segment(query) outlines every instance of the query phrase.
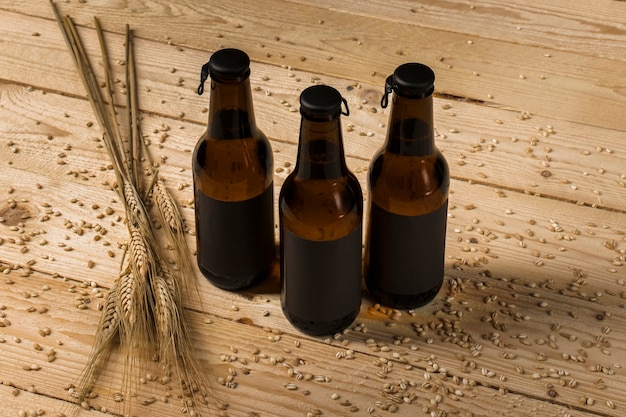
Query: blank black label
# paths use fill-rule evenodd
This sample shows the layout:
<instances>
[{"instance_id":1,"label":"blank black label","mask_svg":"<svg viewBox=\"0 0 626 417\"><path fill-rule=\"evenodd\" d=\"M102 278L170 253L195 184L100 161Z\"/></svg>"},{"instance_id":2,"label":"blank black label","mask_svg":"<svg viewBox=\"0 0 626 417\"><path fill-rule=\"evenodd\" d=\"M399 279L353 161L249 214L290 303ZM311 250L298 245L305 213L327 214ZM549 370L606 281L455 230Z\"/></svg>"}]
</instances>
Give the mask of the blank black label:
<instances>
[{"instance_id":1,"label":"blank black label","mask_svg":"<svg viewBox=\"0 0 626 417\"><path fill-rule=\"evenodd\" d=\"M243 277L257 274L272 262L275 252L275 242L273 212L273 187L271 184L262 194L249 200L238 202L227 202L214 199L200 192L196 192L195 198L198 251L198 261L201 267L214 274L225 277Z\"/></svg>"},{"instance_id":2,"label":"blank black label","mask_svg":"<svg viewBox=\"0 0 626 417\"><path fill-rule=\"evenodd\" d=\"M372 202L370 214L368 281L375 282L376 287L393 294L406 295L418 294L431 290L442 282L444 273L444 259L447 213L447 201L440 208L433 212L419 216L402 216L387 211Z\"/></svg>"},{"instance_id":3,"label":"blank black label","mask_svg":"<svg viewBox=\"0 0 626 417\"><path fill-rule=\"evenodd\" d=\"M304 239L287 230L283 231L283 246L282 267L283 284L282 292L283 308L300 318L315 321L330 321L345 317L357 308L361 301L362 257L362 227L360 224L356 229L340 239L329 241L315 241Z\"/></svg>"}]
</instances>

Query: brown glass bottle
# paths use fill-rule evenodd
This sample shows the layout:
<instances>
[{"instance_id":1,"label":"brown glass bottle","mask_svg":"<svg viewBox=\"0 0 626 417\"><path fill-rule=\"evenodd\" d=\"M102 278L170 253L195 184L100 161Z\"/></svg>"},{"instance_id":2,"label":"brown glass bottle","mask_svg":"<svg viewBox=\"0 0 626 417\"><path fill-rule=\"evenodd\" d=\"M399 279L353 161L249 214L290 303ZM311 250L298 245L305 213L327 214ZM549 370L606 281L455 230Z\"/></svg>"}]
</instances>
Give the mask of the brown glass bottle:
<instances>
[{"instance_id":1,"label":"brown glass bottle","mask_svg":"<svg viewBox=\"0 0 626 417\"><path fill-rule=\"evenodd\" d=\"M202 94L204 82L210 76L210 101L207 130L196 145L193 156L193 167L197 252L198 267L208 280L218 287L229 290L238 290L255 284L269 273L275 254L273 195L273 157L270 144L265 135L257 128L254 115L249 76L249 57L242 51L235 49L224 49L214 53L202 70L201 83L197 93Z\"/></svg>"},{"instance_id":2,"label":"brown glass bottle","mask_svg":"<svg viewBox=\"0 0 626 417\"><path fill-rule=\"evenodd\" d=\"M432 97L435 75L429 67L416 63L408 63L398 67L392 76L388 77L382 102L383 109L388 104L388 94L392 94L392 107L389 118L386 141L371 162L368 182L369 194L369 214L364 261L366 285L370 294L382 304L399 309L410 309L424 305L434 298L442 285L444 276L444 260L449 184L448 164L434 144L433 111Z\"/></svg>"},{"instance_id":3,"label":"brown glass bottle","mask_svg":"<svg viewBox=\"0 0 626 417\"><path fill-rule=\"evenodd\" d=\"M358 316L361 300L362 260L362 223L363 205L361 188L357 179L348 169L345 162L340 120L343 99L337 90L328 86L317 85L305 89L300 96L301 123L297 161L294 171L285 179L279 198L281 273L281 303L284 314L294 326L306 333L313 335L333 334L346 328Z\"/></svg>"}]
</instances>

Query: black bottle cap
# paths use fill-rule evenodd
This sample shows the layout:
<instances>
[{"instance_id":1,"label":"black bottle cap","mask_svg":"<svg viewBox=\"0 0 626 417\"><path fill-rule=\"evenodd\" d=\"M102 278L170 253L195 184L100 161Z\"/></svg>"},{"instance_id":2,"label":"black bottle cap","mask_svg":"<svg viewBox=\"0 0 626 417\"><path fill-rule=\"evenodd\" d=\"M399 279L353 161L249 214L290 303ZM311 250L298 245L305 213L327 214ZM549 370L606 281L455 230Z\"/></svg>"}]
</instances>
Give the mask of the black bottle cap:
<instances>
[{"instance_id":1,"label":"black bottle cap","mask_svg":"<svg viewBox=\"0 0 626 417\"><path fill-rule=\"evenodd\" d=\"M249 76L250 72L250 60L247 54L239 49L227 48L215 52L211 57L209 63L209 72L212 78L222 80L226 80L241 81Z\"/></svg>"},{"instance_id":2,"label":"black bottle cap","mask_svg":"<svg viewBox=\"0 0 626 417\"><path fill-rule=\"evenodd\" d=\"M225 83L240 83L249 77L250 73L250 60L248 55L244 52L238 49L230 48L226 48L213 53L209 61L202 66L200 85L198 89L198 94L202 95L204 88L203 86L209 74L214 81Z\"/></svg>"},{"instance_id":3,"label":"black bottle cap","mask_svg":"<svg viewBox=\"0 0 626 417\"><path fill-rule=\"evenodd\" d=\"M434 89L435 75L431 68L423 64L417 63L406 63L396 68L393 75L389 76L386 81L385 90L381 103L383 108L387 106L388 102L388 94L394 92L402 97L416 99L424 98L432 95Z\"/></svg>"},{"instance_id":4,"label":"black bottle cap","mask_svg":"<svg viewBox=\"0 0 626 417\"><path fill-rule=\"evenodd\" d=\"M304 117L319 118L335 118L342 114L349 115L349 111L347 102L335 88L324 85L317 85L306 88L300 95L300 112ZM346 108L346 112L342 112L342 102Z\"/></svg>"}]
</instances>

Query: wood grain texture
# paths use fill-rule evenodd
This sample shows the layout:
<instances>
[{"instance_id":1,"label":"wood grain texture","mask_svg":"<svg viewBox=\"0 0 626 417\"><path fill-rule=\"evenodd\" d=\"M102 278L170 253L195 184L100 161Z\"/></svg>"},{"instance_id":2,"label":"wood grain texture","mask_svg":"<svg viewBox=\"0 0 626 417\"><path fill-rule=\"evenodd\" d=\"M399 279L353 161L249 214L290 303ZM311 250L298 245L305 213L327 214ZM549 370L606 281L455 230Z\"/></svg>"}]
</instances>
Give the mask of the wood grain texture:
<instances>
[{"instance_id":1,"label":"wood grain texture","mask_svg":"<svg viewBox=\"0 0 626 417\"><path fill-rule=\"evenodd\" d=\"M626 20L623 13L624 5L618 1L608 0L592 1L572 7L572 2L562 0L549 2L517 0L512 2L482 1L478 4L455 0L441 0L418 4L407 0L357 2L353 1L334 2L327 0L322 2L315 2L318 6L353 14L383 18L391 22L386 28L391 28L393 24L405 24L436 29L451 28L456 32L474 36L570 52L619 60L623 60L625 56L624 46ZM308 2L295 0L303 5Z\"/></svg>"},{"instance_id":2,"label":"wood grain texture","mask_svg":"<svg viewBox=\"0 0 626 417\"><path fill-rule=\"evenodd\" d=\"M444 287L434 303L414 311L396 311L378 306L366 293L359 318L344 334L314 339L296 332L281 313L277 267L269 280L245 292L229 293L213 287L195 270L202 297L187 304L194 341L213 385L212 416L408 415L513 416L621 416L625 413L626 319L626 187L624 100L624 1L598 0L582 3L515 0L504 5L490 0L469 4L454 0L366 2L247 1L235 3L144 0L95 1L58 3L60 10L75 17L98 72L101 66L92 16L102 19L114 66L116 99L123 107L123 33L126 22L135 30L143 131L159 170L182 209L190 249L195 251L191 153L205 126L208 97L195 95L201 65L221 46L243 47L251 56L255 111L259 125L271 139L275 160L275 196L295 163L299 120L298 95L313 82L336 86L350 103L351 115L342 120L347 162L366 191L369 161L384 141L388 111L379 107L384 78L400 63L419 58L438 73L435 103L436 140L448 161L452 173ZM114 176L84 91L47 2L28 0L18 4L0 0L0 245L0 401L7 416L44 412L105 417L122 411L114 396L121 389L122 356L114 353L87 410L73 408L67 388L77 380L91 348L100 304L117 276L128 237L122 204L113 189ZM135 380L137 415L183 416L176 386Z\"/></svg>"},{"instance_id":3,"label":"wood grain texture","mask_svg":"<svg viewBox=\"0 0 626 417\"><path fill-rule=\"evenodd\" d=\"M236 4L204 3L200 8L193 2L180 2L175 9L155 1L138 7L131 3L92 7L72 3L60 5L62 12L71 14L79 23L92 26L93 15L107 16L106 29L121 33L127 22L136 29L138 37L170 42L183 47L214 50L224 45L245 49L254 60L363 81L381 80L403 61L418 60L432 66L438 74L438 92L484 101L520 111L527 111L604 127L624 129L623 119L616 116L616 103L624 103L625 69L610 59L485 38L469 39L466 34L449 31L447 26L437 29L404 25L386 31L383 38L374 28L384 28L388 22L378 17L355 15L310 5L302 5L274 0ZM22 2L19 8L29 15L36 13L49 18L51 14ZM0 5L2 9L14 9L8 6Z\"/></svg>"},{"instance_id":4,"label":"wood grain texture","mask_svg":"<svg viewBox=\"0 0 626 417\"><path fill-rule=\"evenodd\" d=\"M445 152L455 177L548 196L578 203L624 210L625 169L623 161L626 151L619 131L585 125L575 121L565 121L535 113L525 120L526 112L442 98L436 101L436 125L439 133L438 144ZM265 133L277 141L296 143L299 122L297 110L299 93L314 80L336 86L348 99L354 114L343 123L351 126L351 132L346 132L346 148L350 155L368 161L384 141L387 112L380 109L381 85L364 83L297 70L277 69L267 64L253 64L252 79L255 90L255 108L259 123ZM162 58L172 52L172 46L138 40L137 45L138 60L144 64L140 66L140 105L147 112L199 123L195 135L188 138L187 149L192 149L206 119L207 97L198 97L194 92L198 82L193 69L199 68L207 53L190 50L176 53L184 56L185 62L198 62L195 67L180 70ZM35 68L44 68L46 63L40 62L10 74L33 74L32 85L45 90L57 90L69 87L74 95L81 96L85 93L71 66L67 64L67 79L57 70L58 77L46 77L44 73L34 74ZM122 36L114 36L110 41L113 60L122 58ZM94 31L84 33L92 56L99 57ZM80 125L94 120L88 106L76 111L81 113ZM50 110L50 117L64 115L71 109L42 105ZM6 105L19 106L25 98L6 95ZM118 99L123 102L123 86L117 83ZM168 132L159 132L154 141L164 134L174 137ZM55 135L55 128L49 128L45 133ZM510 166L516 166L516 175L511 175ZM44 126L38 125L36 132L45 131ZM94 136L98 134L98 126L93 125ZM119 72L124 68L118 65L114 68ZM50 22L50 31L57 28ZM160 129L156 126L146 133ZM31 46L22 45L28 51ZM179 79L185 80L180 86Z\"/></svg>"},{"instance_id":5,"label":"wood grain texture","mask_svg":"<svg viewBox=\"0 0 626 417\"><path fill-rule=\"evenodd\" d=\"M376 309L366 298L356 329L328 344L298 335L283 319L276 293L276 277L246 294L229 294L202 282L203 309L194 323L194 329L203 329L207 318L214 322L197 340L207 349L208 368L218 378L226 378L229 366L256 376L236 379L247 400L243 403L229 399L233 392L217 387L219 395L243 413L255 410L270 386L273 397L272 408L279 415L291 415L312 406L337 414L342 410L321 407L335 391L362 409L376 406L371 399L380 397L385 383L402 380L414 381L414 391L424 406L447 386L463 391L463 400L438 405L437 409L464 411L476 408L493 388L551 400L545 384L555 385L562 404L577 403L581 394L593 397L604 413L608 399L621 408L620 392L624 382L618 373L602 377L607 388L595 391L596 373L587 372L590 366L613 364L615 355L607 356L600 351L613 352L626 342L626 335L618 325L606 336L601 329L623 319L620 277L612 263L619 254L603 246L606 241L624 242L622 214L549 199L542 200L542 213L534 209L538 197L516 192L500 192L488 186L453 180L449 224L447 274L450 285L433 305L414 313L398 315ZM95 309L77 310L76 294L68 290L92 279L103 292L113 283L127 236L116 195L108 185L113 173L106 169L94 171L83 179L65 173L83 166L102 166L104 152L94 140L65 152L67 163L56 167L56 175L48 171L54 167L35 164L35 149L40 159L55 159L64 146L60 140L44 138L48 146L25 145L17 153L8 154L12 176L10 198L18 202L17 209L34 215L24 218L16 230L3 230L0 257L11 261L2 292L11 311L6 343L16 336L31 343L42 343L32 332L47 326L64 335L58 351L76 358L72 366L58 357L60 369L44 379L42 371L28 373L24 390L32 383L48 396L64 398L54 373L74 368L66 377L76 375L91 343L88 328L96 323L100 313ZM169 156L161 166L162 175L173 184L189 183L189 153L179 148L202 130L200 125L178 122L183 128L160 145L155 141L150 148ZM333 384L308 381L304 389L298 379L287 376L285 366L271 364L271 356L284 356L287 349L294 355L291 366L299 357L314 365L297 367L301 372L316 375L332 375ZM520 401L524 410L540 409L548 415L558 415L559 407L549 412L542 400L498 394L491 398L495 407L504 398L511 403L502 407L513 415ZM101 406L114 409L116 366L105 375ZM32 360L23 343L7 352L10 358L29 357L6 369L3 381ZM278 141L277 167L294 160L296 144ZM439 390L425 389L423 374L433 367L429 361L450 370L442 375L431 370L436 381L441 377ZM83 100L34 93L36 99L60 102L66 110L87 105ZM337 376L337 353L352 349L361 360L345 360L349 366ZM97 242L95 229L85 228L81 235L71 229L85 222L106 227L107 233ZM280 384L293 383L312 394L294 403L293 394ZM247 364L221 363L219 358L233 356L230 346L245 354ZM363 159L350 157L348 163L365 186ZM374 365L379 355L395 363L391 373L376 375L384 365ZM177 201L189 202L192 194L189 187L173 187ZM254 366L251 344L270 355ZM27 313L29 307L49 306L50 314ZM145 126L158 126L163 119L145 115ZM564 359L563 353L573 356L586 354L584 364ZM71 130L65 116L51 124ZM193 212L189 206L182 211L191 228ZM311 350L293 348L295 340L312 345ZM542 377L552 368L564 374L557 377ZM49 294L65 294L65 301L53 301ZM279 188L285 172L278 173L274 181ZM47 210L60 213L42 222ZM561 388L573 378L581 385ZM9 90L25 90L21 94L33 94L22 87L9 86ZM609 314L607 321L598 322L597 314ZM456 330L437 327L456 322ZM599 336L611 347L595 344ZM31 270L35 271L28 279L19 275ZM558 348L549 348L553 337ZM351 383L359 378L358 391ZM395 345L406 337L412 341ZM41 291L47 284L53 292ZM71 122L84 127L83 120ZM280 334L279 343L270 338ZM465 337L468 345L457 344ZM238 341L247 341L244 349ZM589 341L592 348L582 348Z\"/></svg>"}]
</instances>

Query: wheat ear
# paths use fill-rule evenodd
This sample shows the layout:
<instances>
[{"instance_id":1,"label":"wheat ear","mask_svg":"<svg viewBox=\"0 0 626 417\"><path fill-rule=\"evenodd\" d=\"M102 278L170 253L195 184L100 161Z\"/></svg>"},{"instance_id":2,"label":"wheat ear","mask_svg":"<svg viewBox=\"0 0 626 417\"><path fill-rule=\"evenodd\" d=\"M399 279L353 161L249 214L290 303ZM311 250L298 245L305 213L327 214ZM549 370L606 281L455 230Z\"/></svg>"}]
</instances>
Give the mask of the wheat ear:
<instances>
[{"instance_id":1,"label":"wheat ear","mask_svg":"<svg viewBox=\"0 0 626 417\"><path fill-rule=\"evenodd\" d=\"M120 324L120 317L117 310L118 284L117 280L112 287L105 301L96 334L95 341L84 369L79 380L76 392L78 404L82 403L87 397L90 391L93 387L104 364L108 359L111 353L118 344L119 340Z\"/></svg>"},{"instance_id":2,"label":"wheat ear","mask_svg":"<svg viewBox=\"0 0 626 417\"><path fill-rule=\"evenodd\" d=\"M148 217L146 208L135 186L129 180L124 180L122 186L122 194L126 204L127 218L128 222L140 227L148 229L152 226L148 218Z\"/></svg>"},{"instance_id":3,"label":"wheat ear","mask_svg":"<svg viewBox=\"0 0 626 417\"><path fill-rule=\"evenodd\" d=\"M157 172L156 179L151 190L151 195L168 236L168 237L174 248L179 270L179 274L183 291L186 296L195 296L198 301L201 302L191 258L190 251L185 238L185 228L183 219L179 209L174 199Z\"/></svg>"},{"instance_id":4,"label":"wheat ear","mask_svg":"<svg viewBox=\"0 0 626 417\"><path fill-rule=\"evenodd\" d=\"M123 313L122 320L122 331L123 341L131 344L130 348L143 358L150 359L154 352L152 348L158 339L153 331L152 308L153 303L150 287L157 274L157 256L154 251L154 244L149 231L144 230L141 226L135 226L131 221L127 225L130 236L128 244L128 258L126 270L122 272L120 279L122 284L120 290L119 304Z\"/></svg>"},{"instance_id":5,"label":"wheat ear","mask_svg":"<svg viewBox=\"0 0 626 417\"><path fill-rule=\"evenodd\" d=\"M165 227L173 234L184 233L184 226L182 221L182 217L171 195L167 189L163 181L159 176L152 187L153 197L160 214L163 220Z\"/></svg>"},{"instance_id":6,"label":"wheat ear","mask_svg":"<svg viewBox=\"0 0 626 417\"><path fill-rule=\"evenodd\" d=\"M159 275L155 281L154 292L155 306L154 310L156 315L155 319L160 346L159 350L161 363L170 368L174 367L179 377L181 390L188 399L185 403L187 408L191 410L199 399L206 405L206 398L210 396L208 380L197 359L197 355L193 347L190 329L184 317L185 313L182 302L180 289L175 277L164 263L160 263Z\"/></svg>"}]
</instances>

